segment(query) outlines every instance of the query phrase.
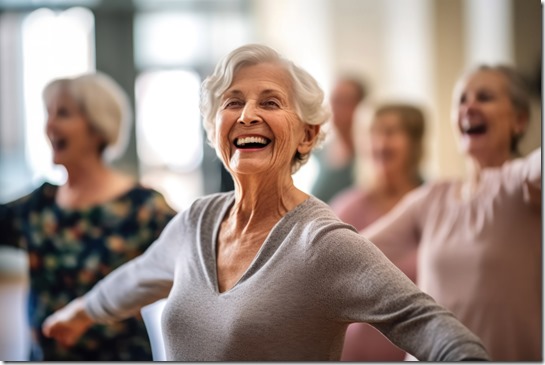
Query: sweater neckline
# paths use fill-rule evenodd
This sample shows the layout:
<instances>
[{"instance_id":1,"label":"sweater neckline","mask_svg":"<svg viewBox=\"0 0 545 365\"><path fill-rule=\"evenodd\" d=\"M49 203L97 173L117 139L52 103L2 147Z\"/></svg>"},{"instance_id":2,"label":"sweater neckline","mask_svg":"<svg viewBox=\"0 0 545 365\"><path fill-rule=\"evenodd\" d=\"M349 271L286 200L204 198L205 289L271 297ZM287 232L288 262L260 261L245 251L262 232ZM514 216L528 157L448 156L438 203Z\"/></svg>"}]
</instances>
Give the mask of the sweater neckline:
<instances>
[{"instance_id":1,"label":"sweater neckline","mask_svg":"<svg viewBox=\"0 0 545 365\"><path fill-rule=\"evenodd\" d=\"M220 292L219 290L217 266L217 249L219 233L222 221L235 202L234 191L231 196L225 201L216 218L213 229L211 244L211 256L212 263L209 270L210 282L213 283L213 289L217 296L229 295L232 292L237 290L243 283L254 275L261 267L261 262L266 262L266 256L276 252L284 240L274 240L274 238L285 226L295 222L291 217L298 214L308 206L312 202L314 198L310 196L285 214L272 228L266 237L261 246L249 265L234 285L226 291Z\"/></svg>"}]
</instances>

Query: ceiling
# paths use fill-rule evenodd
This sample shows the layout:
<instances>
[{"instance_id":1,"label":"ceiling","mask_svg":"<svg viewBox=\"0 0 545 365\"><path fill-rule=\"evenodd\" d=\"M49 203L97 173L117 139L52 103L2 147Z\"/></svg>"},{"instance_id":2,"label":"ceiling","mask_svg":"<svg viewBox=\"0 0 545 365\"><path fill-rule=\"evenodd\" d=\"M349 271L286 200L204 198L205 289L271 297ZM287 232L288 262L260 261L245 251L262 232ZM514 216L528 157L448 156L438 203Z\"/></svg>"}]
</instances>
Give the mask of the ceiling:
<instances>
[{"instance_id":1,"label":"ceiling","mask_svg":"<svg viewBox=\"0 0 545 365\"><path fill-rule=\"evenodd\" d=\"M244 9L248 4L249 0L106 0L9 0L0 0L0 11L22 11L35 9L43 7L62 9L77 6L87 7L92 9L109 10L148 10L175 9L208 10L212 8L216 10L223 9Z\"/></svg>"}]
</instances>

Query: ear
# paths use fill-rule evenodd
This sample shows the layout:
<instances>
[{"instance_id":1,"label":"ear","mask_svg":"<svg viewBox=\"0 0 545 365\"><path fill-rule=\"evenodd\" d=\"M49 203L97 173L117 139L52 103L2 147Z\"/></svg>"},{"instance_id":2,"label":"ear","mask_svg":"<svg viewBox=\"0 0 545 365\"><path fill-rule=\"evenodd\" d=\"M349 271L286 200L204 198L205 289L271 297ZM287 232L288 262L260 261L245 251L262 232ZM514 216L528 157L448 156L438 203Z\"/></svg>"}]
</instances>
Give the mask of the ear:
<instances>
[{"instance_id":1,"label":"ear","mask_svg":"<svg viewBox=\"0 0 545 365\"><path fill-rule=\"evenodd\" d=\"M106 138L103 133L100 132L99 129L90 123L88 123L88 136L89 140L92 140L98 147L98 151L100 156L101 155L108 145L108 142Z\"/></svg>"},{"instance_id":2,"label":"ear","mask_svg":"<svg viewBox=\"0 0 545 365\"><path fill-rule=\"evenodd\" d=\"M528 113L517 113L515 121L513 127L513 132L515 136L519 136L523 134L526 130L528 126L529 122L529 117Z\"/></svg>"},{"instance_id":3,"label":"ear","mask_svg":"<svg viewBox=\"0 0 545 365\"><path fill-rule=\"evenodd\" d=\"M320 131L320 125L304 124L304 137L300 143L297 149L298 152L303 155L309 153L312 149L316 141L318 135Z\"/></svg>"}]
</instances>

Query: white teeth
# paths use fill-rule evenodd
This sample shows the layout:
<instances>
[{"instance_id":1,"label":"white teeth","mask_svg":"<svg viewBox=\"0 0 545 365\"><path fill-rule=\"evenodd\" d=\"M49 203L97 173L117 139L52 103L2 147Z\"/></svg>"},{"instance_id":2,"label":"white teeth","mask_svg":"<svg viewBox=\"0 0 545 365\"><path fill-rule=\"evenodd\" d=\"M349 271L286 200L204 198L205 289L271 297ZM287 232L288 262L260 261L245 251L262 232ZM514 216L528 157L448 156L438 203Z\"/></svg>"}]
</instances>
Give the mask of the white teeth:
<instances>
[{"instance_id":1,"label":"white teeth","mask_svg":"<svg viewBox=\"0 0 545 365\"><path fill-rule=\"evenodd\" d=\"M256 136L251 136L253 137L248 137L238 138L236 142L236 145L239 146L244 146L245 144L252 143L256 143L263 144L263 145L267 144L267 140L265 138Z\"/></svg>"},{"instance_id":2,"label":"white teeth","mask_svg":"<svg viewBox=\"0 0 545 365\"><path fill-rule=\"evenodd\" d=\"M466 118L462 120L460 124L462 131L466 132L471 129L474 128L484 126L484 122L483 122L480 120L471 120Z\"/></svg>"},{"instance_id":3,"label":"white teeth","mask_svg":"<svg viewBox=\"0 0 545 365\"><path fill-rule=\"evenodd\" d=\"M471 127L471 125L468 119L464 119L461 124L462 130L466 131L470 129Z\"/></svg>"}]
</instances>

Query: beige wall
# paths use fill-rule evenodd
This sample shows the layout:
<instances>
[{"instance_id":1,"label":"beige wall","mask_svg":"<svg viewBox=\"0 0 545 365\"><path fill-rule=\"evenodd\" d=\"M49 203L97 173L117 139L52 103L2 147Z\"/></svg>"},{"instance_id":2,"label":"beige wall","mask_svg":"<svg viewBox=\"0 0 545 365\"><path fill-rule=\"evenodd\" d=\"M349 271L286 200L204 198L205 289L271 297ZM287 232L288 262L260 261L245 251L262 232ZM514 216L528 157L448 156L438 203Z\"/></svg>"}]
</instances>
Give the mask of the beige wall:
<instances>
[{"instance_id":1,"label":"beige wall","mask_svg":"<svg viewBox=\"0 0 545 365\"><path fill-rule=\"evenodd\" d=\"M461 176L465 173L464 163L458 151L450 120L451 90L458 76L468 66L483 61L512 63L528 74L535 73L541 52L542 14L540 0L277 0L273 1L255 0L253 4L255 12L256 38L275 46L312 72L327 91L335 74L348 70L358 72L369 81L373 93L372 101L380 101L388 99L414 101L424 107L429 117L427 141L427 156L424 166L426 175L431 179L442 177ZM540 100L536 98L534 118L528 138L522 143L524 153L541 144ZM487 13L486 21L479 22L482 12L491 6L496 7Z\"/></svg>"}]
</instances>

